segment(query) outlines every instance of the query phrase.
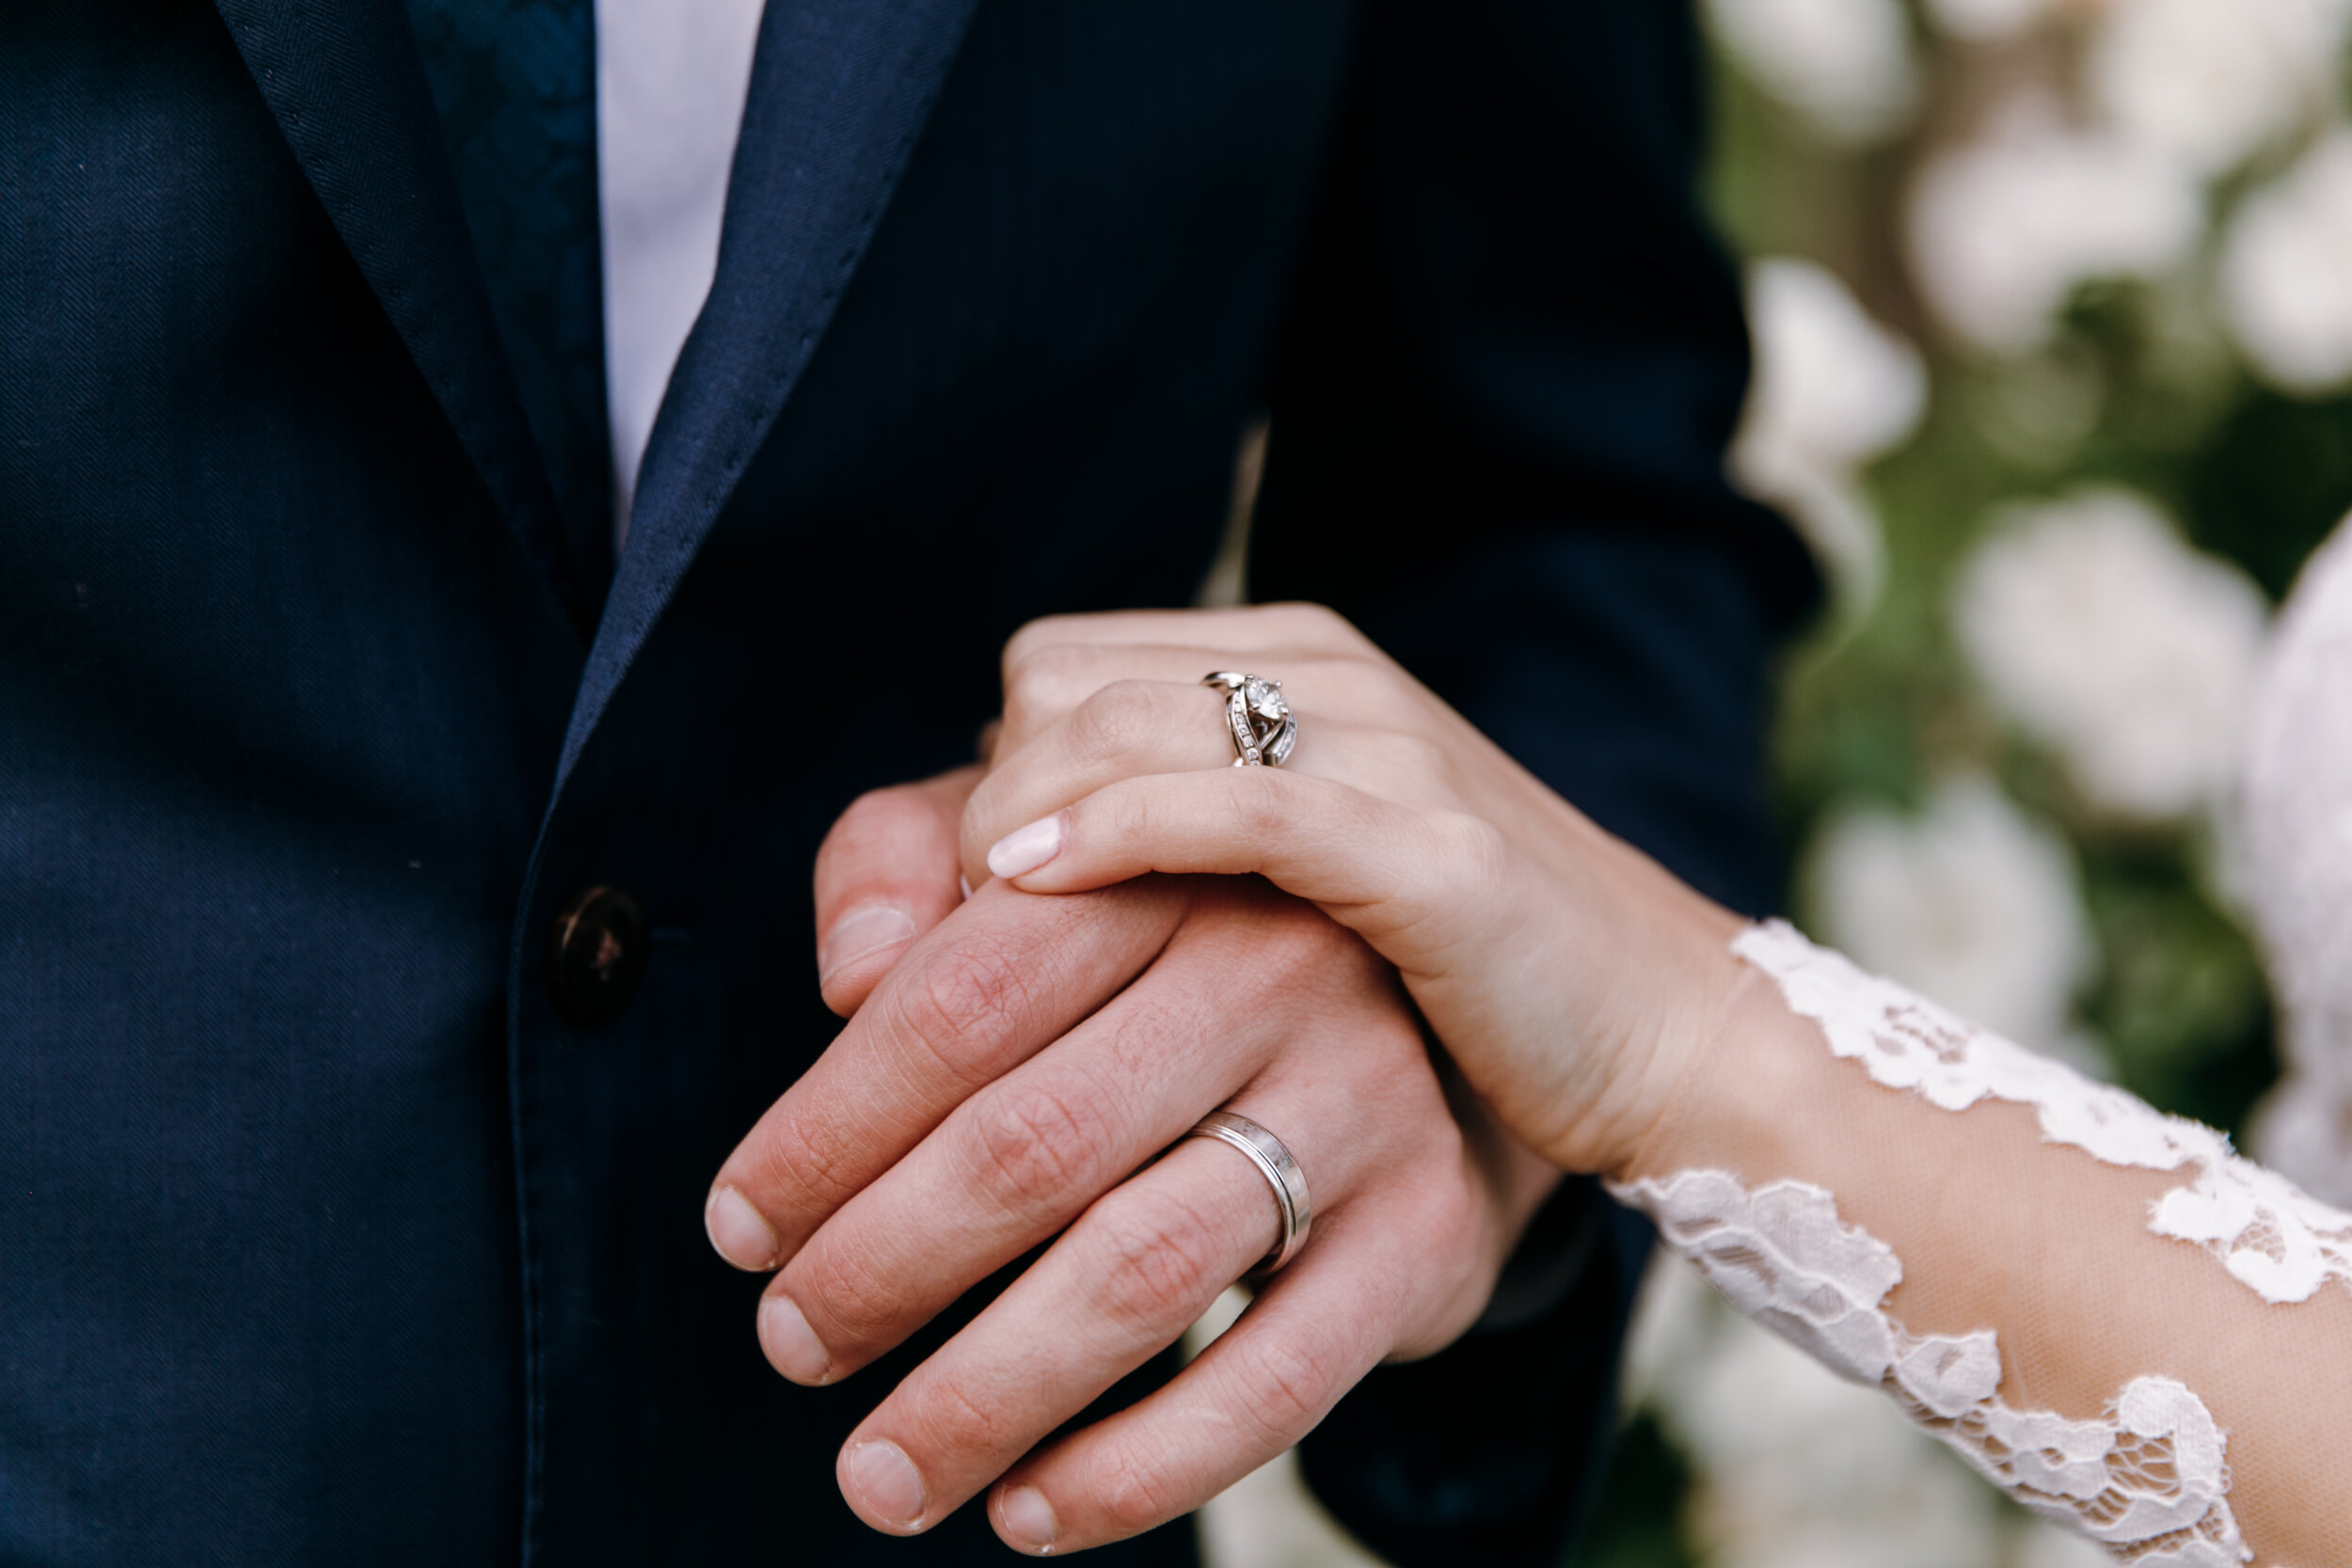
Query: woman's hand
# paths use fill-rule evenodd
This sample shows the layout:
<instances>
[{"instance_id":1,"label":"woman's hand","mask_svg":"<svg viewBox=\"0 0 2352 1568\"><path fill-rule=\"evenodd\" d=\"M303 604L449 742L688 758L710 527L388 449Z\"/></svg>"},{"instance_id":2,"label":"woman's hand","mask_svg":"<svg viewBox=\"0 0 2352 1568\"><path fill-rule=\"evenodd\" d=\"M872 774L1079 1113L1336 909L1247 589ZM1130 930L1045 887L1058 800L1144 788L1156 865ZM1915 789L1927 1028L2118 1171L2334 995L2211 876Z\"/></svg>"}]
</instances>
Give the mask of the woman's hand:
<instances>
[{"instance_id":1,"label":"woman's hand","mask_svg":"<svg viewBox=\"0 0 2352 1568\"><path fill-rule=\"evenodd\" d=\"M966 875L1041 894L1089 890L1151 871L1260 874L1355 930L1392 964L1458 1065L1516 1134L1565 1168L1612 1175L1625 1168L1701 1059L1746 971L1726 951L1740 922L1581 816L1333 613L1311 606L1058 617L1025 626L1005 653L1006 714L989 773L968 803L962 833ZM1301 730L1286 768L1233 768L1218 693L1200 684L1205 671L1236 668L1281 681Z\"/></svg>"}]
</instances>

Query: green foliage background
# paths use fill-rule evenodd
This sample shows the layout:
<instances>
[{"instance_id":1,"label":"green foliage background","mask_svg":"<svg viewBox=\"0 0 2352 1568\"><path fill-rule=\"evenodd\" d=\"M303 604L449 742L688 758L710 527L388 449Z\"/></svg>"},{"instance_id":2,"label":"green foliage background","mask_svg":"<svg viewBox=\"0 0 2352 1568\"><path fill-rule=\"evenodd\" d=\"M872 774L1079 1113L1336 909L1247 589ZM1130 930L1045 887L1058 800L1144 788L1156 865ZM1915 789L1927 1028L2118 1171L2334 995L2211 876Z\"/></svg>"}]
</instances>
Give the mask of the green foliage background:
<instances>
[{"instance_id":1,"label":"green foliage background","mask_svg":"<svg viewBox=\"0 0 2352 1568\"><path fill-rule=\"evenodd\" d=\"M2259 387L2243 370L2210 315L2213 235L2187 279L2082 287L2047 351L2011 362L1974 354L1941 331L1912 287L1900 251L1901 199L1923 150L1985 93L1981 74L2001 65L1976 50L1939 44L1920 27L1926 101L1911 134L1857 152L1826 145L1726 61L1716 60L1709 203L1731 246L1743 257L1802 256L1836 272L1871 314L1919 345L1930 372L1929 411L1915 436L1865 476L1885 532L1884 589L1858 624L1826 626L1790 660L1776 756L1784 826L1793 850L1833 804L1872 800L1913 810L1935 778L1965 765L1990 773L2031 815L2062 830L2080 860L2100 964L2077 1001L2078 1020L2109 1047L2121 1083L2156 1105L2236 1132L2278 1070L2270 1003L2249 932L2211 889L2203 831L2122 825L2078 800L2053 761L2010 731L1971 686L1947 612L1953 578L2000 503L2055 496L2090 480L2124 483L2170 509L2198 546L2239 562L2276 603L2352 500L2352 395L2299 401ZM1653 1416L1635 1413L1621 1437L1599 1515L1574 1560L1587 1568L1700 1568L1685 1518L1692 1471ZM2214 192L2217 214L2291 158L2294 147L2258 160Z\"/></svg>"}]
</instances>

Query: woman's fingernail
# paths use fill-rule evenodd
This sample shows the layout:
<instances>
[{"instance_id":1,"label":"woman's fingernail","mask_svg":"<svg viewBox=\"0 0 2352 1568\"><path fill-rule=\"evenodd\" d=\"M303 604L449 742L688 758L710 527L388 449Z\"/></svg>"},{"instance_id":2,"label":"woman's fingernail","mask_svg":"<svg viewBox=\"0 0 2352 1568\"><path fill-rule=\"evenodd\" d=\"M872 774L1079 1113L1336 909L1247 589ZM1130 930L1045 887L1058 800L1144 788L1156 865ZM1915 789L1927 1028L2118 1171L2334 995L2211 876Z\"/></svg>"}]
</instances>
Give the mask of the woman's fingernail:
<instances>
[{"instance_id":1,"label":"woman's fingernail","mask_svg":"<svg viewBox=\"0 0 2352 1568\"><path fill-rule=\"evenodd\" d=\"M996 877L1009 879L1028 873L1048 863L1061 851L1064 835L1064 814L1058 814L1021 828L997 842L986 856L990 871Z\"/></svg>"},{"instance_id":2,"label":"woman's fingernail","mask_svg":"<svg viewBox=\"0 0 2352 1568\"><path fill-rule=\"evenodd\" d=\"M1050 1504L1036 1487L1025 1485L1012 1488L1001 1495L997 1510L1000 1528L1008 1542L1017 1548L1041 1556L1050 1554L1058 1530L1058 1521Z\"/></svg>"},{"instance_id":3,"label":"woman's fingernail","mask_svg":"<svg viewBox=\"0 0 2352 1568\"><path fill-rule=\"evenodd\" d=\"M737 1268L751 1272L762 1272L774 1266L779 1244L774 1232L762 1214L733 1185L715 1186L707 1201L705 1217L707 1236L720 1256Z\"/></svg>"},{"instance_id":4,"label":"woman's fingernail","mask_svg":"<svg viewBox=\"0 0 2352 1568\"><path fill-rule=\"evenodd\" d=\"M832 1381L833 1371L830 1355L795 1303L784 1295L771 1295L762 1302L758 1317L758 1337L771 1362L786 1376L802 1385L821 1386Z\"/></svg>"},{"instance_id":5,"label":"woman's fingernail","mask_svg":"<svg viewBox=\"0 0 2352 1568\"><path fill-rule=\"evenodd\" d=\"M871 1441L857 1445L849 1453L844 1468L846 1486L870 1514L892 1525L910 1528L921 1521L928 1500L926 1485L918 1470L896 1445L886 1441Z\"/></svg>"},{"instance_id":6,"label":"woman's fingernail","mask_svg":"<svg viewBox=\"0 0 2352 1568\"><path fill-rule=\"evenodd\" d=\"M876 902L858 905L837 920L820 942L818 960L821 984L838 970L886 946L910 941L916 933L915 920L908 911L895 903Z\"/></svg>"},{"instance_id":7,"label":"woman's fingernail","mask_svg":"<svg viewBox=\"0 0 2352 1568\"><path fill-rule=\"evenodd\" d=\"M959 879L960 889L962 899L968 901L973 895L974 890L967 877L960 875Z\"/></svg>"}]
</instances>

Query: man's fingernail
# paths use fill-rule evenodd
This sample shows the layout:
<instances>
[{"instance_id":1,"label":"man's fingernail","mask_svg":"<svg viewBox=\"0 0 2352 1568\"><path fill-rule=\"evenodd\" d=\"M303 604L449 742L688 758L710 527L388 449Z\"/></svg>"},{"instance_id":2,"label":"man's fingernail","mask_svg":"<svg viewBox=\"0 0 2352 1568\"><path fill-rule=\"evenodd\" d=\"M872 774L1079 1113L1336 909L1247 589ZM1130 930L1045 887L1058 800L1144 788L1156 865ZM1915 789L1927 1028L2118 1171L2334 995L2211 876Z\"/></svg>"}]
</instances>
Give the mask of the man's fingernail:
<instances>
[{"instance_id":1,"label":"man's fingernail","mask_svg":"<svg viewBox=\"0 0 2352 1568\"><path fill-rule=\"evenodd\" d=\"M905 909L894 903L877 902L856 906L836 921L820 943L818 958L821 984L840 969L888 945L908 942L917 933L914 919Z\"/></svg>"},{"instance_id":2,"label":"man's fingernail","mask_svg":"<svg viewBox=\"0 0 2352 1568\"><path fill-rule=\"evenodd\" d=\"M1064 834L1064 814L1058 814L1021 828L997 842L989 851L987 860L990 870L996 877L1009 879L1030 872L1051 861L1061 849Z\"/></svg>"},{"instance_id":3,"label":"man's fingernail","mask_svg":"<svg viewBox=\"0 0 2352 1568\"><path fill-rule=\"evenodd\" d=\"M1050 1504L1036 1487L1025 1485L1007 1490L998 1500L999 1526L1008 1542L1017 1548L1041 1556L1050 1554L1058 1530L1058 1521Z\"/></svg>"},{"instance_id":4,"label":"man's fingernail","mask_svg":"<svg viewBox=\"0 0 2352 1568\"><path fill-rule=\"evenodd\" d=\"M910 1528L920 1522L927 1506L927 1489L920 1472L896 1445L886 1441L868 1441L850 1449L844 1467L846 1486L870 1514L892 1525Z\"/></svg>"},{"instance_id":5,"label":"man's fingernail","mask_svg":"<svg viewBox=\"0 0 2352 1568\"><path fill-rule=\"evenodd\" d=\"M762 1302L758 1317L758 1338L771 1364L791 1380L806 1386L822 1386L832 1381L833 1371L830 1355L795 1303L784 1295L771 1295Z\"/></svg>"},{"instance_id":6,"label":"man's fingernail","mask_svg":"<svg viewBox=\"0 0 2352 1568\"><path fill-rule=\"evenodd\" d=\"M735 1266L748 1272L762 1272L774 1266L778 1245L776 1234L761 1213L734 1186L723 1184L714 1188L706 1203L706 1229L711 1243L721 1257Z\"/></svg>"}]
</instances>

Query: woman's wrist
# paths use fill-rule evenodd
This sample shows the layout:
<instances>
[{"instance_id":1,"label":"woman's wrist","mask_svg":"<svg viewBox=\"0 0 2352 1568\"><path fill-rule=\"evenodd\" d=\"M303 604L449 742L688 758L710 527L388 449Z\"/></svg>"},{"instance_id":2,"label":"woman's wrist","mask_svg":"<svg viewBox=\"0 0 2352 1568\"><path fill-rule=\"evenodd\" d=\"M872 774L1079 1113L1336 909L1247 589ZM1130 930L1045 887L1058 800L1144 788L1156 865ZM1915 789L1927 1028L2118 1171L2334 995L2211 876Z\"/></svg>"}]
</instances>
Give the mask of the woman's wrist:
<instances>
[{"instance_id":1,"label":"woman's wrist","mask_svg":"<svg viewBox=\"0 0 2352 1568\"><path fill-rule=\"evenodd\" d=\"M1819 1085L1805 1082L1821 1069L1818 1041L1804 1037L1811 1026L1790 1011L1772 979L1732 954L1727 940L1720 956L1729 976L1717 994L1709 1022L1695 1035L1642 1139L1628 1148L1607 1179L1620 1183L1703 1168L1750 1175L1787 1167L1787 1140L1804 1134L1795 1124L1796 1109L1819 1099Z\"/></svg>"},{"instance_id":2,"label":"woman's wrist","mask_svg":"<svg viewBox=\"0 0 2352 1568\"><path fill-rule=\"evenodd\" d=\"M1719 1075L1756 973L1733 954L1731 945L1749 922L1699 895L1623 842L1597 833L1580 868L1554 882L1565 892L1549 939L1564 987L1553 990L1540 1052L1555 1066L1545 1094L1521 1098L1552 1107L1554 1125L1522 1130L1549 1157L1567 1168L1621 1180L1690 1116L1689 1101Z\"/></svg>"}]
</instances>

